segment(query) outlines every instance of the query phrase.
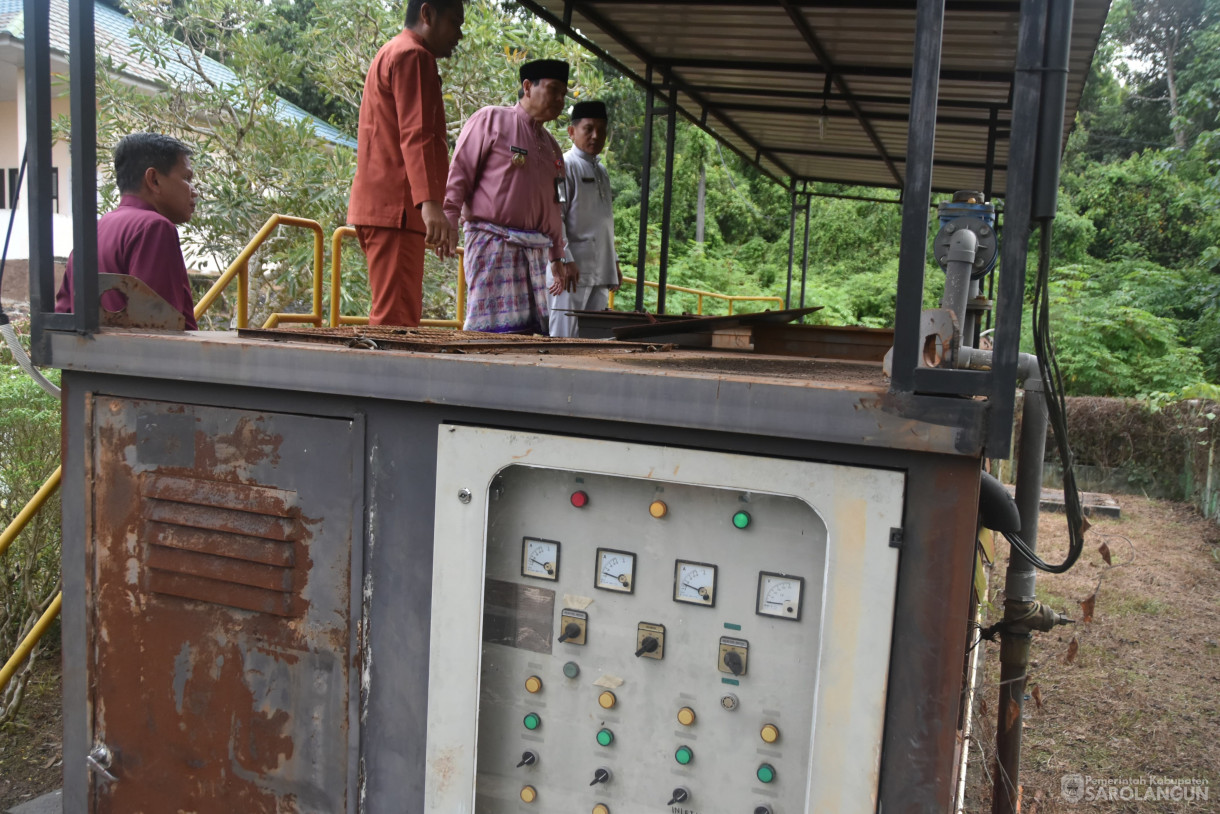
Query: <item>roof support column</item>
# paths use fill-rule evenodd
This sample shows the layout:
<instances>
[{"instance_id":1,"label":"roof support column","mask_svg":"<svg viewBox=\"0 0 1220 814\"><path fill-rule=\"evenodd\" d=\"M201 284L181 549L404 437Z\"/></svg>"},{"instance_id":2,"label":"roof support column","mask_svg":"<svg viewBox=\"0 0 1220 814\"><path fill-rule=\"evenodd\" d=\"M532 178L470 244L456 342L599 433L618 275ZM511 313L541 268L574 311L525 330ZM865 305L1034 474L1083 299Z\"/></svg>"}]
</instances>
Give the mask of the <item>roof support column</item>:
<instances>
[{"instance_id":1,"label":"roof support column","mask_svg":"<svg viewBox=\"0 0 1220 814\"><path fill-rule=\"evenodd\" d=\"M69 23L72 58L70 68L71 87L77 91L71 94L70 108L72 141L71 146L71 195L73 216L74 276L74 297L73 310L77 317L77 331L87 334L95 333L99 325L99 310L97 248L97 167L96 144L97 140L94 5L93 0L72 0L69 9Z\"/></svg>"},{"instance_id":2,"label":"roof support column","mask_svg":"<svg viewBox=\"0 0 1220 814\"><path fill-rule=\"evenodd\" d=\"M915 371L919 356L919 333L929 226L928 222L944 17L944 0L918 0L917 7L905 184L903 188L903 219L901 232L891 390L901 392L914 392Z\"/></svg>"},{"instance_id":3,"label":"roof support column","mask_svg":"<svg viewBox=\"0 0 1220 814\"><path fill-rule=\"evenodd\" d=\"M41 364L48 362L43 331L48 326L43 314L54 311L54 287L52 231L51 146L52 141L51 116L49 20L49 4L44 0L24 0L24 41L26 120L25 147L28 165L26 176L29 238L29 290L31 313L31 335L32 355L35 362Z\"/></svg>"},{"instance_id":4,"label":"roof support column","mask_svg":"<svg viewBox=\"0 0 1220 814\"><path fill-rule=\"evenodd\" d=\"M791 178L790 211L790 227L787 282L784 304L786 309L791 309L791 300L794 264L794 249L795 241L797 182L795 178Z\"/></svg>"},{"instance_id":5,"label":"roof support column","mask_svg":"<svg viewBox=\"0 0 1220 814\"><path fill-rule=\"evenodd\" d=\"M649 67L646 74L645 115L643 135L643 153L640 186L640 221L637 259L635 311L640 312L645 311L644 299L648 236L649 194L652 159L653 113L655 94L652 83L652 68Z\"/></svg>"},{"instance_id":6,"label":"roof support column","mask_svg":"<svg viewBox=\"0 0 1220 814\"><path fill-rule=\"evenodd\" d=\"M662 228L658 280L657 313L662 314L666 313L666 293L669 252L669 242L671 226L672 190L677 106L676 91L672 91L666 111L666 141L665 168L662 209Z\"/></svg>"},{"instance_id":7,"label":"roof support column","mask_svg":"<svg viewBox=\"0 0 1220 814\"><path fill-rule=\"evenodd\" d=\"M804 211L805 218L804 225L804 242L802 262L802 272L800 292L800 302L799 307L803 309L806 303L806 285L808 268L810 235L811 195L805 194ZM801 316L801 322L804 323L804 316Z\"/></svg>"}]
</instances>

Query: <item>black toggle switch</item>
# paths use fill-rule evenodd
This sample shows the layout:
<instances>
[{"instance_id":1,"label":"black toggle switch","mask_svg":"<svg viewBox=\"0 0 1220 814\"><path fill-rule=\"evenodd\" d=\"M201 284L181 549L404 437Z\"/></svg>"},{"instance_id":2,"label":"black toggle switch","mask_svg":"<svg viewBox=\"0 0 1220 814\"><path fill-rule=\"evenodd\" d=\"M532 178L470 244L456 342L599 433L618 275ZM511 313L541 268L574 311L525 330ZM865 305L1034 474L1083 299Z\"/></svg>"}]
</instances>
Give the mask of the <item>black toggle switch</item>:
<instances>
[{"instance_id":1,"label":"black toggle switch","mask_svg":"<svg viewBox=\"0 0 1220 814\"><path fill-rule=\"evenodd\" d=\"M565 626L563 634L558 637L558 641L562 643L570 639L579 638L581 634L581 626L574 622L570 622Z\"/></svg>"},{"instance_id":2,"label":"black toggle switch","mask_svg":"<svg viewBox=\"0 0 1220 814\"><path fill-rule=\"evenodd\" d=\"M521 761L517 764L517 768L525 766L531 766L537 762L538 758L535 752L531 751L526 751L522 753Z\"/></svg>"},{"instance_id":3,"label":"black toggle switch","mask_svg":"<svg viewBox=\"0 0 1220 814\"><path fill-rule=\"evenodd\" d=\"M744 664L741 655L734 651L729 651L724 654L723 660L725 664L734 675L741 675L744 668Z\"/></svg>"},{"instance_id":4,"label":"black toggle switch","mask_svg":"<svg viewBox=\"0 0 1220 814\"><path fill-rule=\"evenodd\" d=\"M647 636L642 640L641 645L634 654L637 658L646 653L653 653L659 648L659 642L655 637Z\"/></svg>"},{"instance_id":5,"label":"black toggle switch","mask_svg":"<svg viewBox=\"0 0 1220 814\"><path fill-rule=\"evenodd\" d=\"M610 770L604 767L599 767L595 772L594 778L589 785L592 786L609 782L612 776Z\"/></svg>"},{"instance_id":6,"label":"black toggle switch","mask_svg":"<svg viewBox=\"0 0 1220 814\"><path fill-rule=\"evenodd\" d=\"M672 798L668 801L667 805L672 805L684 802L690 798L690 791L685 787L680 786L674 789L672 793Z\"/></svg>"}]
</instances>

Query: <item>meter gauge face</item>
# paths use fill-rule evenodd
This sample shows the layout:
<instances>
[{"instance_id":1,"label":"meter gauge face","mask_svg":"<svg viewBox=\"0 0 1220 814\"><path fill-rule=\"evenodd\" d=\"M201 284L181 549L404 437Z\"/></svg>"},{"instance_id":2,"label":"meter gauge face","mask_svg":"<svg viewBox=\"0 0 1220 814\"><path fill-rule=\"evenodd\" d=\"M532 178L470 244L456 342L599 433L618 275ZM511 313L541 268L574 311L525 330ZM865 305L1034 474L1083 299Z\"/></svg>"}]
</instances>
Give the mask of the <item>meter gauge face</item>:
<instances>
[{"instance_id":1,"label":"meter gauge face","mask_svg":"<svg viewBox=\"0 0 1220 814\"><path fill-rule=\"evenodd\" d=\"M675 601L710 607L715 606L717 575L717 565L676 559L673 600Z\"/></svg>"},{"instance_id":2,"label":"meter gauge face","mask_svg":"<svg viewBox=\"0 0 1220 814\"><path fill-rule=\"evenodd\" d=\"M522 547L522 576L554 581L558 579L560 546L560 542L524 537Z\"/></svg>"},{"instance_id":3,"label":"meter gauge face","mask_svg":"<svg viewBox=\"0 0 1220 814\"><path fill-rule=\"evenodd\" d=\"M758 586L756 614L796 621L801 619L804 578L795 576L760 571Z\"/></svg>"},{"instance_id":4,"label":"meter gauge face","mask_svg":"<svg viewBox=\"0 0 1220 814\"><path fill-rule=\"evenodd\" d=\"M634 553L606 548L598 548L596 553L597 576L595 582L595 588L625 593L634 593L634 572L636 557Z\"/></svg>"}]
</instances>

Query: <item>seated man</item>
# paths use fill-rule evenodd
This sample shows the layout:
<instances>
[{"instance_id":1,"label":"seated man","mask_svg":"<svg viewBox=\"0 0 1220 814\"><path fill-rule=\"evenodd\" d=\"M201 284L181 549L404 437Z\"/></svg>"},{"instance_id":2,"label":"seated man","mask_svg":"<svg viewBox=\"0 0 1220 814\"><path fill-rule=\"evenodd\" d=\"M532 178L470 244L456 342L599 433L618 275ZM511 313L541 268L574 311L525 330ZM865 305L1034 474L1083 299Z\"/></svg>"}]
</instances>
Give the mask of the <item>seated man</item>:
<instances>
[{"instance_id":1,"label":"seated man","mask_svg":"<svg viewBox=\"0 0 1220 814\"><path fill-rule=\"evenodd\" d=\"M176 225L188 222L194 212L197 195L192 183L194 175L190 159L192 150L176 138L154 133L136 133L122 138L113 150L116 180L121 197L118 207L101 218L97 224L98 273L129 274L141 279L184 316L187 330L197 329L193 311L194 304ZM66 272L56 298L55 311L70 314L73 309L73 257L69 256ZM101 300L109 311L120 311L124 306L122 296L115 292L106 292Z\"/></svg>"}]
</instances>

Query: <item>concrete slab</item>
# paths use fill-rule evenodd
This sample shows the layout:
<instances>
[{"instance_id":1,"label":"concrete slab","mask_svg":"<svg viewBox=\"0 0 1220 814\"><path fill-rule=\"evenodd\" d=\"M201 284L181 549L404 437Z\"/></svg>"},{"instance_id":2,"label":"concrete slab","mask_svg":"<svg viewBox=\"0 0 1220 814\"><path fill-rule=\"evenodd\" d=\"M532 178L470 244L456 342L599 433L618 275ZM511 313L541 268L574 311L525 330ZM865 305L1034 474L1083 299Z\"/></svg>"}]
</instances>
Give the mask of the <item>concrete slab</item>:
<instances>
[{"instance_id":1,"label":"concrete slab","mask_svg":"<svg viewBox=\"0 0 1220 814\"><path fill-rule=\"evenodd\" d=\"M1116 518L1121 517L1121 507L1117 500L1107 493L1083 492L1080 494L1083 513L1087 516L1111 517ZM1041 511L1066 512L1062 489L1043 488L1040 500ZM1005 485L1010 494L1014 493L1015 487L1011 485Z\"/></svg>"},{"instance_id":2,"label":"concrete slab","mask_svg":"<svg viewBox=\"0 0 1220 814\"><path fill-rule=\"evenodd\" d=\"M21 804L8 810L5 814L62 814L63 810L62 795L62 790L57 790Z\"/></svg>"}]
</instances>

